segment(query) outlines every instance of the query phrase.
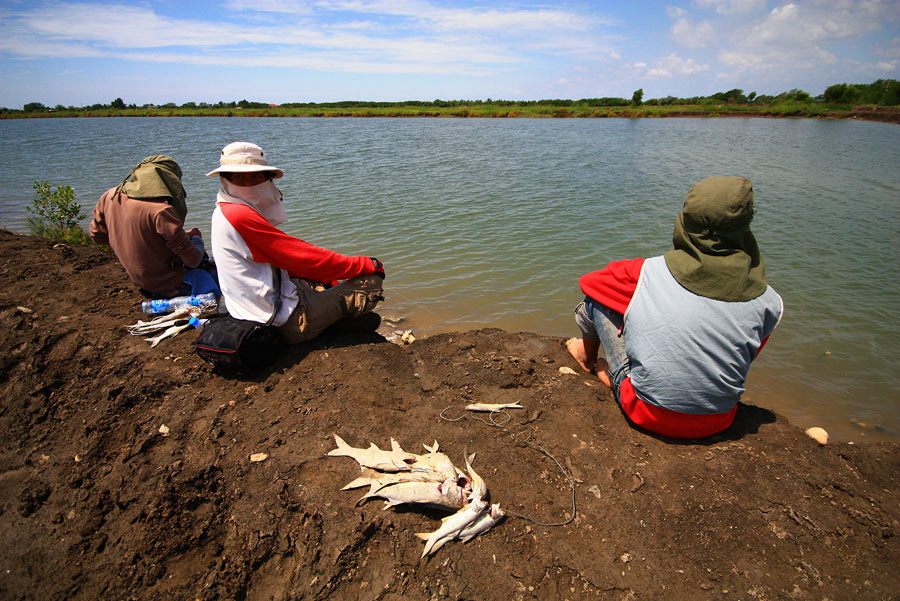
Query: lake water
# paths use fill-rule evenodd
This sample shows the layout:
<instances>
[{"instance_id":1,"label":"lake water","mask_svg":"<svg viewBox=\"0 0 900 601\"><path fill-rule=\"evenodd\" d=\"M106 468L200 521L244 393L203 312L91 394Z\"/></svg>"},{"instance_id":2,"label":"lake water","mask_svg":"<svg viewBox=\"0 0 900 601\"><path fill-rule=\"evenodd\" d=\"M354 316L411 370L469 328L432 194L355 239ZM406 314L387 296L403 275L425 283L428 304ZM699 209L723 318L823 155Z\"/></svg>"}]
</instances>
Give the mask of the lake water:
<instances>
[{"instance_id":1,"label":"lake water","mask_svg":"<svg viewBox=\"0 0 900 601\"><path fill-rule=\"evenodd\" d=\"M670 248L674 220L691 185L709 175L741 175L753 180L757 207L753 228L767 263L767 279L785 299L786 316L751 371L745 400L777 411L800 427L823 426L839 441L900 440L900 126L868 122L744 118L642 119L459 119L102 118L91 119L0 120L0 225L24 232L33 179L72 186L87 214L103 190L120 182L143 156L168 153L184 167L189 212L187 225L200 227L206 238L218 183L203 174L216 167L220 148L234 140L260 143L271 163L287 171L278 184L284 193L290 220L281 227L289 233L342 253L376 255L385 262L388 276L383 316L403 317L417 335L485 327L563 336L577 335L571 310L581 300L577 278L614 260L659 255Z\"/></svg>"}]
</instances>

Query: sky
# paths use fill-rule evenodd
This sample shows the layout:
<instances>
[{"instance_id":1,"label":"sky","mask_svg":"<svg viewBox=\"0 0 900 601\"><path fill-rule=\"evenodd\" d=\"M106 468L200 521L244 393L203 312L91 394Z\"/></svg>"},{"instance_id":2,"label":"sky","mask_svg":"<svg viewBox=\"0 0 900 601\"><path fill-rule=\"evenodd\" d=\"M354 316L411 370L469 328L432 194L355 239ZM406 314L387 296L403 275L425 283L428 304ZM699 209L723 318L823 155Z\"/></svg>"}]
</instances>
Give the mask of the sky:
<instances>
[{"instance_id":1,"label":"sky","mask_svg":"<svg viewBox=\"0 0 900 601\"><path fill-rule=\"evenodd\" d=\"M440 2L433 0L230 0L219 1L127 0L57 2L0 0L0 106L13 109L37 101L49 106L83 106L121 98L129 105L250 100L271 103L358 100L513 99L630 97L639 88L645 98L704 96L733 89L773 95L796 88L817 96L834 83L870 83L878 79L900 79L900 0L676 0L665 2L635 0L538 2L497 0Z\"/></svg>"}]
</instances>

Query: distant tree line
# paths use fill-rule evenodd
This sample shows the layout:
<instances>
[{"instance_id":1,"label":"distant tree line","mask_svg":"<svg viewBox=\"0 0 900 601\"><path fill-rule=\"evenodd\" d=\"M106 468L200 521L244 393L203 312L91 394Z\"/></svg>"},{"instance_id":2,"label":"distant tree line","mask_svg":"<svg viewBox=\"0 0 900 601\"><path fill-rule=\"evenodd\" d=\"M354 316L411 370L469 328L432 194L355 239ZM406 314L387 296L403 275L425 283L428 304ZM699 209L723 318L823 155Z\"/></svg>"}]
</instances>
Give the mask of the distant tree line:
<instances>
[{"instance_id":1,"label":"distant tree line","mask_svg":"<svg viewBox=\"0 0 900 601\"><path fill-rule=\"evenodd\" d=\"M892 79L880 79L870 84L836 84L828 87L822 95L814 97L802 90L793 89L775 96L753 93L746 94L740 89L734 89L709 95L684 98L669 96L662 98L643 100L643 89L636 90L631 99L611 97L572 99L512 100L493 99L479 100L438 100L428 101L411 100L395 102L357 101L286 103L276 105L282 108L311 108L334 109L408 107L419 107L452 108L491 105L500 107L533 106L571 107L576 106L599 107L614 107L634 105L652 105L657 106L723 104L767 105L785 102L804 103L818 102L833 105L867 104L885 106L900 106L900 82ZM141 106L125 103L120 97L107 104L96 104L80 107L57 105L51 108L39 102L26 103L21 112L28 113L72 111L76 112L133 109L263 109L277 106L268 103L244 100L218 103L190 102L179 105L173 102L161 105L145 104ZM15 109L0 108L0 113L20 112Z\"/></svg>"}]
</instances>

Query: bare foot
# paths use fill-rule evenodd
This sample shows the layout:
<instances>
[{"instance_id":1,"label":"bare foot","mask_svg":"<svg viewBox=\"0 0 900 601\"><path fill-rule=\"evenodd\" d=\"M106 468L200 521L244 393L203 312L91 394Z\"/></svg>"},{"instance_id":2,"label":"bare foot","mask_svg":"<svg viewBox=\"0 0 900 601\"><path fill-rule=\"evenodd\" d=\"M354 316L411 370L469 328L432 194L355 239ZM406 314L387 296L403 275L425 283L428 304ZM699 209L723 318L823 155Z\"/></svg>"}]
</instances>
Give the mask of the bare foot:
<instances>
[{"instance_id":1,"label":"bare foot","mask_svg":"<svg viewBox=\"0 0 900 601\"><path fill-rule=\"evenodd\" d=\"M599 358L595 361L594 369L599 380L606 386L611 389L612 389L611 381L608 372L609 367L605 359Z\"/></svg>"},{"instance_id":2,"label":"bare foot","mask_svg":"<svg viewBox=\"0 0 900 601\"><path fill-rule=\"evenodd\" d=\"M588 361L585 351L583 340L579 338L570 338L565 343L565 348L583 370L589 373L593 373L593 370L587 365Z\"/></svg>"}]
</instances>

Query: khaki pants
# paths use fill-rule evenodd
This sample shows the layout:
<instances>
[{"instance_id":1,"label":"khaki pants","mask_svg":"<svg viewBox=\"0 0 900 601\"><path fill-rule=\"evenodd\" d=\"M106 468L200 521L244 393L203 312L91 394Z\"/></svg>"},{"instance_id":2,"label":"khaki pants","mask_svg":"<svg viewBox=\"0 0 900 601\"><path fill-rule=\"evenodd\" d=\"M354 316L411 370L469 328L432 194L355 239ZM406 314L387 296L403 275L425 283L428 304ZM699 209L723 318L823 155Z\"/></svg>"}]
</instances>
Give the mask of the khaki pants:
<instances>
[{"instance_id":1,"label":"khaki pants","mask_svg":"<svg viewBox=\"0 0 900 601\"><path fill-rule=\"evenodd\" d=\"M278 327L279 332L287 343L296 344L312 340L328 327L344 317L356 317L372 311L382 298L383 290L383 278L373 275L366 275L352 278L328 289L299 278L290 278L297 287L299 301L286 323Z\"/></svg>"}]
</instances>

